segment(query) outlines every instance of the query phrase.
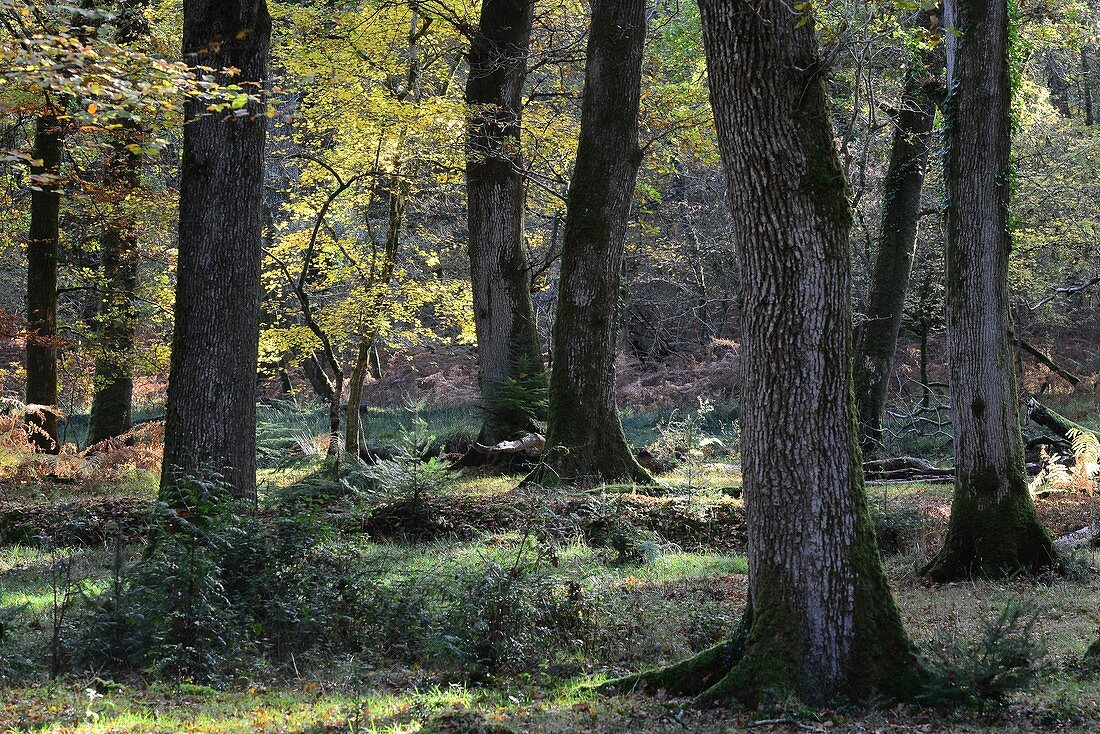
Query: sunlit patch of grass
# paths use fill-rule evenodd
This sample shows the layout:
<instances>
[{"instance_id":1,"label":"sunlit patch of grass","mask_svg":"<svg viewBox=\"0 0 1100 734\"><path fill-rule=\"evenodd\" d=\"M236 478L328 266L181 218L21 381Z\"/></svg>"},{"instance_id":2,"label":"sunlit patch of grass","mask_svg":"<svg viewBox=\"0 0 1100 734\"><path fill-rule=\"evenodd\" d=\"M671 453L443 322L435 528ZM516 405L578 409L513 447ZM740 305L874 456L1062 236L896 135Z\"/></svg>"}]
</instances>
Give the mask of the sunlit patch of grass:
<instances>
[{"instance_id":1,"label":"sunlit patch of grass","mask_svg":"<svg viewBox=\"0 0 1100 734\"><path fill-rule=\"evenodd\" d=\"M952 630L963 637L972 636L985 620L996 616L1010 602L1021 602L1040 611L1035 631L1054 660L1077 660L1096 637L1100 620L1100 578L1094 576L1081 580L1050 578L1037 583L1035 579L1025 578L996 581L977 581L929 586L911 574L894 582L895 591L907 628L915 639L931 639L947 630Z\"/></svg>"},{"instance_id":2,"label":"sunlit patch of grass","mask_svg":"<svg viewBox=\"0 0 1100 734\"><path fill-rule=\"evenodd\" d=\"M103 548L81 549L60 549L53 551L31 546L18 545L0 547L0 607L17 607L34 616L39 616L49 610L55 599L55 593L62 596L67 592L76 596L81 592L92 593L101 588L109 571L111 552ZM129 548L124 555L128 558L137 552ZM71 572L66 574L62 568L71 563ZM58 570L55 579L52 570L56 563Z\"/></svg>"},{"instance_id":3,"label":"sunlit patch of grass","mask_svg":"<svg viewBox=\"0 0 1100 734\"><path fill-rule=\"evenodd\" d=\"M462 478L455 492L472 497L490 497L505 494L514 490L523 478L523 475L487 475L483 476L467 477Z\"/></svg>"}]
</instances>

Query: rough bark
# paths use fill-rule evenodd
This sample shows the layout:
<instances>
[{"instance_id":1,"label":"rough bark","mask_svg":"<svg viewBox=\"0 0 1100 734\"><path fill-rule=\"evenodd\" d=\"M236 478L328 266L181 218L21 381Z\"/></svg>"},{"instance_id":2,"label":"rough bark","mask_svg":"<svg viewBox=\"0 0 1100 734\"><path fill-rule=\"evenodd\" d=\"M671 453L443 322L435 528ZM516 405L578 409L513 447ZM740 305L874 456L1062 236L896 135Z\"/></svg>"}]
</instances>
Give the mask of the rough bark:
<instances>
[{"instance_id":1,"label":"rough bark","mask_svg":"<svg viewBox=\"0 0 1100 734\"><path fill-rule=\"evenodd\" d=\"M533 0L483 0L479 25L471 43L466 99L470 107L467 129L466 171L469 239L468 244L479 366L478 379L485 410L479 441L495 443L535 429L537 421L544 421L544 368L531 295L530 268L524 242L525 189L520 138L523 87L532 26ZM536 392L532 396L512 394L529 384Z\"/></svg>"},{"instance_id":2,"label":"rough bark","mask_svg":"<svg viewBox=\"0 0 1100 734\"><path fill-rule=\"evenodd\" d=\"M180 476L213 471L220 473L237 497L255 498L255 416L262 237L262 178L266 125L263 104L249 103L240 115L206 114L203 100L189 100L186 106L180 188L179 241L174 328L167 400L162 493L170 490ZM218 68L235 67L241 71L233 80L255 94L267 75L271 21L264 0L184 0L183 48L187 63Z\"/></svg>"},{"instance_id":3,"label":"rough bark","mask_svg":"<svg viewBox=\"0 0 1100 734\"><path fill-rule=\"evenodd\" d=\"M641 154L637 143L642 53L645 39L646 3L642 0L595 0L592 7L578 150L567 199L567 212L560 267L560 291L553 334L553 366L550 383L547 443L543 461L527 478L530 483L653 481L633 456L625 439L614 396L615 346L620 310L620 284L626 228Z\"/></svg>"},{"instance_id":4,"label":"rough bark","mask_svg":"<svg viewBox=\"0 0 1100 734\"><path fill-rule=\"evenodd\" d=\"M56 118L42 115L36 122L33 157L38 162L31 166L31 219L28 237L27 302L28 333L26 343L26 403L56 407L58 395L57 374L57 283L60 195L57 188L61 151L61 132ZM57 454L60 450L56 412L42 411L28 416L28 420L35 428L31 437L37 451Z\"/></svg>"},{"instance_id":5,"label":"rough bark","mask_svg":"<svg viewBox=\"0 0 1100 734\"><path fill-rule=\"evenodd\" d=\"M1058 562L1051 538L1038 519L1028 490L1011 345L1007 276L1011 239L1009 216L1010 192L1011 97L1009 51L1009 12L1007 0L955 0L947 4L949 94L945 106L945 180L947 195L946 305L952 424L954 434L956 482L946 544L922 572L939 581L970 577L995 577L1050 568Z\"/></svg>"},{"instance_id":6,"label":"rough bark","mask_svg":"<svg viewBox=\"0 0 1100 734\"><path fill-rule=\"evenodd\" d=\"M698 696L700 703L729 703L733 698L751 704L792 694L813 704L883 695L907 698L918 690L922 677L883 572L865 496L851 389L849 235L851 216L827 107L813 22L784 5L760 0L706 0L701 6L712 105L728 188L743 282L742 446L751 605L739 636L682 664L640 678Z\"/></svg>"},{"instance_id":7,"label":"rough bark","mask_svg":"<svg viewBox=\"0 0 1100 734\"><path fill-rule=\"evenodd\" d=\"M106 227L101 238L101 260L104 288L99 317L99 354L96 359L95 372L95 390L91 407L87 443L91 445L125 433L132 426L132 361L134 356L136 315L133 299L137 283L137 241L129 223L116 221Z\"/></svg>"},{"instance_id":8,"label":"rough bark","mask_svg":"<svg viewBox=\"0 0 1100 734\"><path fill-rule=\"evenodd\" d=\"M882 421L914 255L921 208L921 193L929 155L936 105L929 91L942 65L942 55L929 52L923 61L906 71L903 91L896 118L890 159L885 179L878 252L873 271L865 321L857 327L855 334L854 378L862 448L867 453L876 451L882 444Z\"/></svg>"}]
</instances>

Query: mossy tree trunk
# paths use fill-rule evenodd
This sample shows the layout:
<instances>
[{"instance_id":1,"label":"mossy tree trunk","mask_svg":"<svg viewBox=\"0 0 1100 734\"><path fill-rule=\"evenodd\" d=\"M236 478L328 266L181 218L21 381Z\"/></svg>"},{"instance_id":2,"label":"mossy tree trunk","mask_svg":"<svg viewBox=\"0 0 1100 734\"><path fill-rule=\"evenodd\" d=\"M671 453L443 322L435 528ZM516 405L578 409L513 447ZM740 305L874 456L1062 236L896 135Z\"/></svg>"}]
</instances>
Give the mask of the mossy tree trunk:
<instances>
[{"instance_id":1,"label":"mossy tree trunk","mask_svg":"<svg viewBox=\"0 0 1100 734\"><path fill-rule=\"evenodd\" d=\"M976 576L993 577L1048 568L1058 563L1050 536L1040 523L1028 491L1011 345L1007 274L1011 244L1009 213L1011 181L1011 91L1009 49L1009 10L1007 0L954 0L947 4L949 93L945 106L947 219L947 266L946 305L952 419L957 475L949 527L944 547L923 572L940 581Z\"/></svg>"},{"instance_id":2,"label":"mossy tree trunk","mask_svg":"<svg viewBox=\"0 0 1100 734\"><path fill-rule=\"evenodd\" d=\"M263 161L267 122L263 103L249 103L241 117L205 113L206 102L195 98L186 103L180 188L179 237L175 313L166 413L164 462L160 489L170 500L177 477L212 471L220 473L238 498L255 499L256 459L255 433L262 229ZM185 0L183 6L183 50L188 64L241 70L232 80L254 94L267 77L271 23L265 0Z\"/></svg>"},{"instance_id":3,"label":"mossy tree trunk","mask_svg":"<svg viewBox=\"0 0 1100 734\"><path fill-rule=\"evenodd\" d=\"M620 310L622 260L627 224L641 153L638 146L638 117L647 4L642 0L594 0L587 50L587 58L577 157L567 198L567 212L560 267L560 290L553 333L553 364L550 382L548 435L542 463L527 477L529 483L653 481L633 456L624 436L614 394L615 346Z\"/></svg>"},{"instance_id":4,"label":"mossy tree trunk","mask_svg":"<svg viewBox=\"0 0 1100 734\"><path fill-rule=\"evenodd\" d=\"M936 78L943 66L942 53L927 52L906 70L903 90L896 116L890 159L883 185L884 192L878 253L874 265L865 320L855 330L854 380L862 446L865 453L877 450L882 445L882 420L912 267L921 207L921 193L929 155L936 106L931 89L938 86ZM925 25L929 24L930 14L924 12Z\"/></svg>"},{"instance_id":5,"label":"mossy tree trunk","mask_svg":"<svg viewBox=\"0 0 1100 734\"><path fill-rule=\"evenodd\" d=\"M112 143L106 166L106 182L113 209L112 218L104 227L100 240L103 289L98 316L99 350L95 365L95 384L86 444L91 445L122 434L131 428L136 315L135 298L138 276L138 241L131 203L125 202L129 194L140 187L141 154L128 150L127 145L141 144L142 132L132 121L123 120L117 133L120 137ZM116 41L121 44L133 43L149 31L143 11L148 2L121 2L118 9Z\"/></svg>"},{"instance_id":6,"label":"mossy tree trunk","mask_svg":"<svg viewBox=\"0 0 1100 734\"><path fill-rule=\"evenodd\" d=\"M116 220L106 227L100 239L104 293L100 304L98 345L100 351L95 362L95 390L91 407L87 443L91 445L123 434L130 429L132 422L132 364L134 356L136 312L133 304L137 282L137 243L132 222Z\"/></svg>"},{"instance_id":7,"label":"mossy tree trunk","mask_svg":"<svg viewBox=\"0 0 1100 734\"><path fill-rule=\"evenodd\" d=\"M26 341L26 403L56 407L58 397L57 374L57 287L60 196L57 186L61 154L61 133L58 120L51 116L40 116L36 121L33 156L38 163L31 166L31 217L28 240L27 299L28 337ZM43 411L28 416L28 422L35 427L31 437L36 450L48 453L59 453L57 414Z\"/></svg>"},{"instance_id":8,"label":"mossy tree trunk","mask_svg":"<svg viewBox=\"0 0 1100 734\"><path fill-rule=\"evenodd\" d=\"M851 216L830 121L813 22L786 5L758 0L705 0L701 6L712 105L727 182L743 281L742 462L749 543L750 606L737 636L672 668L640 675L639 679L677 692L697 694L701 703L727 704L736 699L751 705L792 694L813 705L844 699L912 695L921 683L921 673L883 572L865 496L850 378L850 282L848 240Z\"/></svg>"},{"instance_id":9,"label":"mossy tree trunk","mask_svg":"<svg viewBox=\"0 0 1100 734\"><path fill-rule=\"evenodd\" d=\"M545 420L545 375L531 292L530 267L524 243L525 181L520 137L523 93L532 25L533 0L483 0L479 24L471 40L466 100L470 107L467 128L466 170L469 238L468 243L478 354L478 379L485 410L479 441L491 445L537 429L535 423Z\"/></svg>"}]
</instances>

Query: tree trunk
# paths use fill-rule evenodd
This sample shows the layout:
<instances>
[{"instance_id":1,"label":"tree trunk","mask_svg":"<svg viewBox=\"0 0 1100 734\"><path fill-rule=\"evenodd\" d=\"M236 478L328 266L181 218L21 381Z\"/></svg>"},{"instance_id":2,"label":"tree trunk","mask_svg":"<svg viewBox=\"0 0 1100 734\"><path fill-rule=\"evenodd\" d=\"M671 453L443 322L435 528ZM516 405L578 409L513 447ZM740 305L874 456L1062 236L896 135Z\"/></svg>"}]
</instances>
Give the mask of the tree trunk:
<instances>
[{"instance_id":1,"label":"tree trunk","mask_svg":"<svg viewBox=\"0 0 1100 734\"><path fill-rule=\"evenodd\" d=\"M855 339L854 379L862 448L868 453L875 451L882 445L882 421L914 255L921 204L921 193L929 154L936 104L926 90L931 78L939 75L935 59L927 58L925 63L907 70L902 96L896 119L890 160L885 179L879 250L874 267L865 322L856 327Z\"/></svg>"},{"instance_id":2,"label":"tree trunk","mask_svg":"<svg viewBox=\"0 0 1100 734\"><path fill-rule=\"evenodd\" d=\"M344 449L348 455L359 458L361 450L361 413L362 393L365 379L369 369L370 355L373 340L371 336L364 336L359 343L357 355L350 378L349 396L345 426Z\"/></svg>"},{"instance_id":3,"label":"tree trunk","mask_svg":"<svg viewBox=\"0 0 1100 734\"><path fill-rule=\"evenodd\" d=\"M101 304L99 319L99 350L95 367L95 391L91 407L87 443L91 445L125 433L132 426L132 361L134 356L136 316L133 299L137 283L137 243L132 228L133 222L114 221L105 229L101 238L101 259L105 292Z\"/></svg>"},{"instance_id":4,"label":"tree trunk","mask_svg":"<svg viewBox=\"0 0 1100 734\"><path fill-rule=\"evenodd\" d=\"M28 242L27 299L28 334L26 344L27 383L26 388L26 403L56 406L58 397L57 372L57 284L60 195L57 188L61 151L61 137L58 120L50 115L37 118L34 142L33 158L39 162L31 166L31 217ZM44 411L27 417L34 429L31 437L37 451L57 454L60 448L56 413Z\"/></svg>"},{"instance_id":5,"label":"tree trunk","mask_svg":"<svg viewBox=\"0 0 1100 734\"><path fill-rule=\"evenodd\" d=\"M121 137L113 143L106 167L106 177L115 208L114 219L107 224L101 237L101 262L104 286L98 317L100 349L95 368L95 390L91 408L87 444L91 445L125 433L132 426L132 368L135 346L136 310L134 304L138 273L138 245L133 218L125 209L125 197L140 187L141 154L127 150L127 144L140 144L143 135L132 121L122 120L118 133ZM118 28L116 39L120 44L131 44L149 32L143 12L146 1L132 2L120 2L116 21Z\"/></svg>"},{"instance_id":6,"label":"tree trunk","mask_svg":"<svg viewBox=\"0 0 1100 734\"><path fill-rule=\"evenodd\" d=\"M213 471L220 474L239 498L255 499L255 416L260 289L263 161L266 127L263 103L250 103L238 114L206 113L203 99L186 102L180 189L179 240L174 329L167 401L162 492L172 487L178 478ZM216 68L235 67L241 72L231 80L254 94L267 77L271 24L265 0L184 0L183 50L188 63Z\"/></svg>"},{"instance_id":7,"label":"tree trunk","mask_svg":"<svg viewBox=\"0 0 1100 734\"><path fill-rule=\"evenodd\" d=\"M1072 114L1069 101L1071 85L1060 60L1055 52L1051 51L1047 54L1046 65L1046 71L1051 103L1055 110L1064 118L1070 118Z\"/></svg>"},{"instance_id":8,"label":"tree trunk","mask_svg":"<svg viewBox=\"0 0 1100 734\"><path fill-rule=\"evenodd\" d=\"M713 340L713 334L708 309L708 287L705 268L705 260L697 230L691 220L691 205L688 193L689 183L687 167L678 165L675 187L678 200L679 217L685 245L685 256L694 276L695 305L692 310L693 316L698 322L700 345L706 346Z\"/></svg>"},{"instance_id":9,"label":"tree trunk","mask_svg":"<svg viewBox=\"0 0 1100 734\"><path fill-rule=\"evenodd\" d=\"M1009 53L1009 14L1007 0L954 0L947 5L949 95L945 106L947 219L946 288L951 404L957 475L946 545L922 572L939 581L977 576L995 577L1053 567L1058 561L1049 533L1041 526L1028 491L1012 357L1007 276L1011 239L1009 216L1010 191L1011 97Z\"/></svg>"},{"instance_id":10,"label":"tree trunk","mask_svg":"<svg viewBox=\"0 0 1100 734\"><path fill-rule=\"evenodd\" d=\"M672 692L698 694L700 702L728 703L735 698L752 705L792 694L811 704L881 695L907 697L917 692L922 677L883 572L864 492L849 368L850 307L849 236L851 215L826 104L825 88L813 23L783 4L757 0L704 0L701 9L712 106L726 176L743 281L742 447L751 604L738 636L685 662L640 678Z\"/></svg>"},{"instance_id":11,"label":"tree trunk","mask_svg":"<svg viewBox=\"0 0 1100 734\"><path fill-rule=\"evenodd\" d=\"M406 202L409 186L406 179L396 183L396 190L390 192L386 241L383 249L381 262L372 261L370 273L366 284L367 298L364 307L363 331L358 348L357 357L351 374L344 443L345 452L354 457L359 457L361 452L360 417L363 384L371 366L382 308L386 304L388 290L393 273L403 225Z\"/></svg>"},{"instance_id":12,"label":"tree trunk","mask_svg":"<svg viewBox=\"0 0 1100 734\"><path fill-rule=\"evenodd\" d=\"M321 350L317 350L303 361L303 371L317 398L328 404L332 399L333 387L331 382L325 373L322 363L324 357Z\"/></svg>"},{"instance_id":13,"label":"tree trunk","mask_svg":"<svg viewBox=\"0 0 1100 734\"><path fill-rule=\"evenodd\" d=\"M470 263L479 366L479 384L486 410L479 440L484 443L495 443L535 429L535 422L545 420L545 376L530 289L530 269L524 243L524 176L520 140L522 96L532 24L533 0L483 0L479 28L471 43L466 99L470 107L467 129L467 155L466 168Z\"/></svg>"},{"instance_id":14,"label":"tree trunk","mask_svg":"<svg viewBox=\"0 0 1100 734\"><path fill-rule=\"evenodd\" d=\"M543 462L526 480L533 483L620 481L653 482L631 452L624 435L614 395L615 345L620 309L620 286L625 234L641 153L638 147L638 114L647 4L642 0L594 0L588 44L585 82L577 157L567 198L567 212L560 268L560 290L553 333L554 361L550 383L547 444Z\"/></svg>"},{"instance_id":15,"label":"tree trunk","mask_svg":"<svg viewBox=\"0 0 1100 734\"><path fill-rule=\"evenodd\" d=\"M1086 126L1092 126L1096 124L1096 109L1094 105L1094 89L1097 85L1097 77L1100 73L1096 59L1097 47L1093 45L1083 45L1081 51L1081 96Z\"/></svg>"}]
</instances>

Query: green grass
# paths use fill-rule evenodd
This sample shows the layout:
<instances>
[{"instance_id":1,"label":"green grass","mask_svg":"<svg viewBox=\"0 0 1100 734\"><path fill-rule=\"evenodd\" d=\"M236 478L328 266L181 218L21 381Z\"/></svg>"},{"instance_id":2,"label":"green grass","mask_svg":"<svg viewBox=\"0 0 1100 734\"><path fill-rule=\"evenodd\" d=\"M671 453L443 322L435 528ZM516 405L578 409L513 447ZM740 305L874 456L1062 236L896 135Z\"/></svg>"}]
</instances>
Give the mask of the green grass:
<instances>
[{"instance_id":1,"label":"green grass","mask_svg":"<svg viewBox=\"0 0 1100 734\"><path fill-rule=\"evenodd\" d=\"M1100 577L1032 579L929 586L912 574L935 550L935 538L886 558L887 571L906 626L914 640L924 647L949 634L969 640L1010 601L1022 600L1042 610L1036 630L1048 652L1036 684L1012 696L1003 708L982 714L923 711L910 707L841 712L786 709L765 713L679 711L674 702L641 696L596 698L586 686L605 677L677 660L712 643L735 626L745 601L747 564L745 556L685 551L667 543L644 563L617 565L616 553L572 539L551 546L510 528L459 542L387 543L350 533L329 539L368 584L364 593L400 601L391 625L399 635L415 613L452 634L454 621L477 617L452 614L471 596L476 597L487 569L518 569L524 595L571 588L583 597L585 642L545 670L480 679L480 683L409 643L417 655L399 654L381 644L367 652L299 656L291 666L250 669L216 689L178 681L147 685L135 679L105 685L90 671L72 672L54 685L45 684L43 671L53 593L50 553L33 546L0 547L0 608L19 615L0 656L0 731L103 734L110 732L300 732L431 732L439 715L469 711L519 732L641 732L771 730L750 726L756 717L797 720L804 728L864 731L996 732L1010 730L1096 731L1100 724L1100 672L1090 673L1078 664L1082 652L1097 635L1100 618ZM661 477L662 488L643 490L660 498L629 498L652 505L727 506L741 479L733 458L684 467ZM877 512L948 508L952 486L912 483L869 487L869 501ZM463 478L455 492L465 502L513 497L518 476ZM74 576L92 590L111 574L111 549L100 547L74 551ZM425 412L436 436L476 429L476 413L467 408ZM654 440L671 411L656 409L623 416L636 446ZM261 471L261 482L269 488L298 482L317 468L317 456ZM405 417L399 408L364 412L371 434L395 442ZM3 679L8 648L32 659L15 678ZM53 487L38 498L53 501L79 495L83 488ZM284 420L282 428L323 424L324 413ZM593 489L592 498L637 490L631 486ZM533 507L549 506L553 495L531 494ZM538 628L521 631L535 647L542 641ZM1083 560L1097 567L1100 557L1092 552Z\"/></svg>"}]
</instances>

